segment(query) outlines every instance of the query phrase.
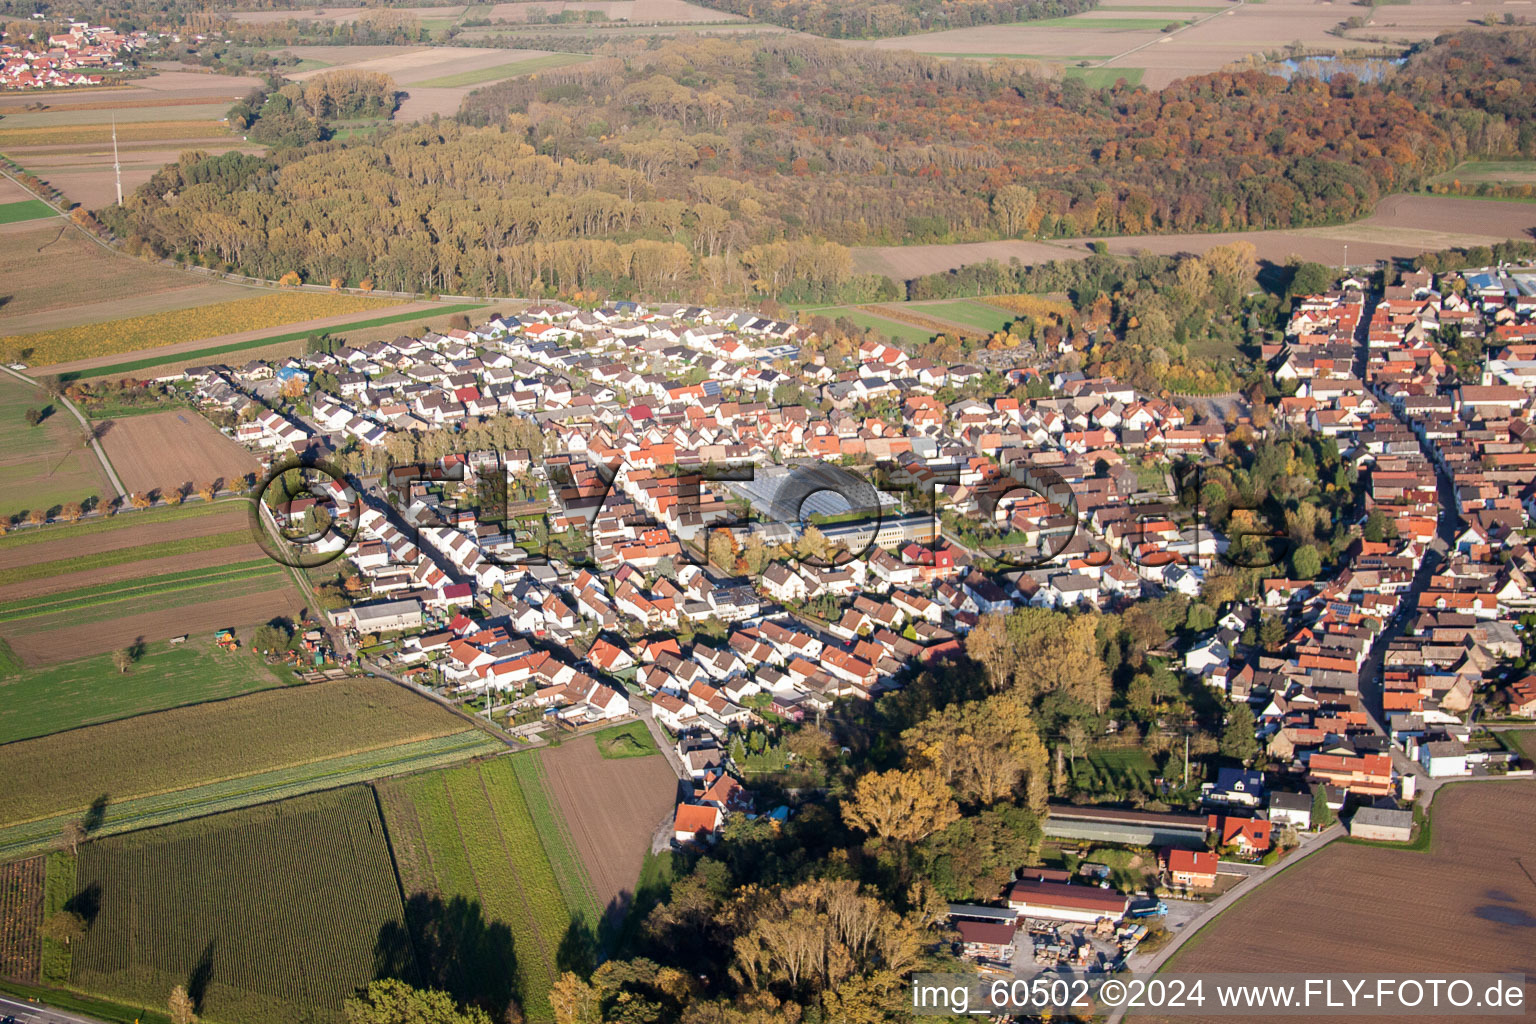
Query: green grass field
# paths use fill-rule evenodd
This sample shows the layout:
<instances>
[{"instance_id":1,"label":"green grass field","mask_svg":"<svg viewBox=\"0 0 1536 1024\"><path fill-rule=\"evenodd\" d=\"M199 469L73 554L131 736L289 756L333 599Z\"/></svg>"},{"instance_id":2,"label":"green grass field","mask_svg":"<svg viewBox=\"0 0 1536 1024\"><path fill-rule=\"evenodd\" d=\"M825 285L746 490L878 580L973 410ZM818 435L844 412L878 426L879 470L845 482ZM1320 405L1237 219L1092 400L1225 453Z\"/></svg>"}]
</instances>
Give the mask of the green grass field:
<instances>
[{"instance_id":1,"label":"green grass field","mask_svg":"<svg viewBox=\"0 0 1536 1024\"><path fill-rule=\"evenodd\" d=\"M1063 78L1069 80L1075 79L1083 81L1088 87L1096 89L1113 87L1119 80L1124 79L1129 87L1139 85L1146 69L1129 67L1125 68L1076 68L1070 67L1063 70Z\"/></svg>"},{"instance_id":2,"label":"green grass field","mask_svg":"<svg viewBox=\"0 0 1536 1024\"><path fill-rule=\"evenodd\" d=\"M1067 56L1051 54L1030 54L1003 52L965 52L943 51L920 51L927 56L947 58L1032 60L1053 63L1108 60L1112 54L1090 55L1075 55Z\"/></svg>"},{"instance_id":3,"label":"green grass field","mask_svg":"<svg viewBox=\"0 0 1536 1024\"><path fill-rule=\"evenodd\" d=\"M12 516L34 509L48 510L70 501L79 502L91 496L109 497L112 492L93 454L81 442L85 431L72 416L40 391L6 374L0 374L0 516ZM29 425L25 417L27 409L42 410L52 405L52 412L36 426Z\"/></svg>"},{"instance_id":4,"label":"green grass field","mask_svg":"<svg viewBox=\"0 0 1536 1024\"><path fill-rule=\"evenodd\" d=\"M65 380L74 380L123 374L170 364L191 365L213 357L307 338L313 330L293 332L182 353L170 358L164 356L146 357L86 370L68 372L60 375ZM329 329L333 334L412 321L420 321L431 316L439 316L482 308L480 303L463 303L443 306L434 310L421 310L349 323Z\"/></svg>"},{"instance_id":5,"label":"green grass field","mask_svg":"<svg viewBox=\"0 0 1536 1024\"><path fill-rule=\"evenodd\" d=\"M36 220L58 215L54 209L41 200L33 199L0 204L0 224L8 224Z\"/></svg>"},{"instance_id":6,"label":"green grass field","mask_svg":"<svg viewBox=\"0 0 1536 1024\"><path fill-rule=\"evenodd\" d=\"M179 706L207 702L276 687L284 682L249 650L223 651L204 640L176 645L153 643L127 676L119 672L106 654L44 668L24 670L0 682L0 745Z\"/></svg>"},{"instance_id":7,"label":"green grass field","mask_svg":"<svg viewBox=\"0 0 1536 1024\"><path fill-rule=\"evenodd\" d=\"M600 756L609 759L618 759L649 755L657 752L657 747L649 731L643 723L638 721L602 730L593 734Z\"/></svg>"},{"instance_id":8,"label":"green grass field","mask_svg":"<svg viewBox=\"0 0 1536 1024\"><path fill-rule=\"evenodd\" d=\"M97 904L93 923L73 952L70 988L150 1009L163 1007L172 985L185 984L206 1018L230 1024L268 1024L275 1021L341 1021L343 1000L375 977L379 937L403 932L403 910L386 837L373 796L367 786L352 787L85 844L80 851L77 886Z\"/></svg>"},{"instance_id":9,"label":"green grass field","mask_svg":"<svg viewBox=\"0 0 1536 1024\"><path fill-rule=\"evenodd\" d=\"M422 87L458 87L488 83L519 75L582 63L592 59L589 55L579 54L551 53L546 55L515 61L492 67L443 76L416 84Z\"/></svg>"},{"instance_id":10,"label":"green grass field","mask_svg":"<svg viewBox=\"0 0 1536 1024\"><path fill-rule=\"evenodd\" d=\"M1432 179L1436 182L1447 182L1458 180L1465 183L1536 184L1536 160L1516 160L1508 161L1474 160L1461 163L1451 170Z\"/></svg>"},{"instance_id":11,"label":"green grass field","mask_svg":"<svg viewBox=\"0 0 1536 1024\"><path fill-rule=\"evenodd\" d=\"M909 306L910 312L936 318L990 333L1000 330L1010 322L1018 318L1015 314L983 302L960 299L931 303L916 303Z\"/></svg>"},{"instance_id":12,"label":"green grass field","mask_svg":"<svg viewBox=\"0 0 1536 1024\"><path fill-rule=\"evenodd\" d=\"M417 945L418 955L429 965L427 982L460 998L495 1007L517 998L530 1021L543 1022L554 1018L547 992L562 968L575 965L572 936L586 908L571 908L551 861L579 865L574 853L563 849L564 836L538 826L523 784L513 758L505 757L384 783L377 786L406 898L407 923L413 933L474 936L458 947L429 952Z\"/></svg>"}]
</instances>

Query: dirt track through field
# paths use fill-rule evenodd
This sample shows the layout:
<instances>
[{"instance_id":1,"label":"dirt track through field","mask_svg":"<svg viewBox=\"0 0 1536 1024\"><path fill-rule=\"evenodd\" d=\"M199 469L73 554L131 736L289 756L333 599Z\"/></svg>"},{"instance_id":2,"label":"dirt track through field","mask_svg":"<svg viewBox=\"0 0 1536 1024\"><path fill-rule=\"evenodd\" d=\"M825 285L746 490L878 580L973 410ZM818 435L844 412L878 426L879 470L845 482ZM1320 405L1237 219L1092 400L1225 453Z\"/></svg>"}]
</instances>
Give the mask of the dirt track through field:
<instances>
[{"instance_id":1,"label":"dirt track through field","mask_svg":"<svg viewBox=\"0 0 1536 1024\"><path fill-rule=\"evenodd\" d=\"M15 545L0 545L0 570L123 548L221 534L243 528L249 522L249 505L232 501L207 514L167 521L117 526L91 534ZM134 512L123 513L122 523L133 523Z\"/></svg>"},{"instance_id":2,"label":"dirt track through field","mask_svg":"<svg viewBox=\"0 0 1536 1024\"><path fill-rule=\"evenodd\" d=\"M305 602L291 582L260 593L122 617L105 622L83 624L43 630L26 630L26 621L9 626L6 638L11 648L29 666L39 666L68 661L125 647L140 638L152 642L186 634L211 633L219 628L255 626L280 615L296 620Z\"/></svg>"},{"instance_id":3,"label":"dirt track through field","mask_svg":"<svg viewBox=\"0 0 1536 1024\"><path fill-rule=\"evenodd\" d=\"M1536 818L1528 812L1536 798L1536 781L1457 783L1438 794L1432 814L1432 849L1427 853L1335 843L1238 902L1175 957L1174 973L1220 972L1377 972L1428 976L1458 972L1518 973L1527 976L1526 1003L1536 998L1536 855ZM1236 1018L1181 1016L1160 1018L1177 1022L1230 1021ZM1314 1024L1361 1019L1318 1015L1305 1018ZM1455 1021L1451 1016L1424 1016L1413 1020ZM1519 1015L1494 1016L1511 1021Z\"/></svg>"},{"instance_id":4,"label":"dirt track through field","mask_svg":"<svg viewBox=\"0 0 1536 1024\"><path fill-rule=\"evenodd\" d=\"M257 472L261 466L251 453L225 436L202 416L190 411L169 411L114 420L102 439L109 458L129 492L175 487L187 483L195 485L220 480L229 487L248 474Z\"/></svg>"},{"instance_id":5,"label":"dirt track through field","mask_svg":"<svg viewBox=\"0 0 1536 1024\"><path fill-rule=\"evenodd\" d=\"M674 805L677 781L662 755L605 760L590 735L541 751L548 788L570 830L577 851L589 875L596 900L605 913L628 905L639 877L642 861L658 824Z\"/></svg>"}]
</instances>

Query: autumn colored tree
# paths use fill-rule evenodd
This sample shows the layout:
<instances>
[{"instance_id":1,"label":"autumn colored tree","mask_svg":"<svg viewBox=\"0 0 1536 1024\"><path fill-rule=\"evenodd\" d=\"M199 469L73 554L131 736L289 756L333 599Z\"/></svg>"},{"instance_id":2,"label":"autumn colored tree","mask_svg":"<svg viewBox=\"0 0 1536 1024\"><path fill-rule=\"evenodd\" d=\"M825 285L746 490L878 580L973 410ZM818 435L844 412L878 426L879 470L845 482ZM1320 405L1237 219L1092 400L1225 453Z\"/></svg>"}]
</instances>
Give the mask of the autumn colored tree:
<instances>
[{"instance_id":1,"label":"autumn colored tree","mask_svg":"<svg viewBox=\"0 0 1536 1024\"><path fill-rule=\"evenodd\" d=\"M944 827L959 816L958 808L942 778L933 769L919 770L894 769L886 772L870 772L860 777L853 794L842 805L843 820L850 826L883 838L907 842L915 842Z\"/></svg>"}]
</instances>

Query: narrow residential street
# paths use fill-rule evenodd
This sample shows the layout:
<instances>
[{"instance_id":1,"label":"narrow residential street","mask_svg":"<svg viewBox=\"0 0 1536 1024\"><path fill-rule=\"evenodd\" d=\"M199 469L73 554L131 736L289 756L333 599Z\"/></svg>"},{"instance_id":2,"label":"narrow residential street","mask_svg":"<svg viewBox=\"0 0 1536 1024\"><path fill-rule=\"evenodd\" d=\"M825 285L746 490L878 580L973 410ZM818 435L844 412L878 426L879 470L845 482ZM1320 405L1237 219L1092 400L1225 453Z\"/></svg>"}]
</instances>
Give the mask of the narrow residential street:
<instances>
[{"instance_id":1,"label":"narrow residential street","mask_svg":"<svg viewBox=\"0 0 1536 1024\"><path fill-rule=\"evenodd\" d=\"M1384 625L1360 671L1359 688L1362 700L1377 732L1385 735L1387 726L1383 708L1382 685L1385 654L1392 642L1401 637L1409 624L1410 610L1416 608L1418 599L1440 568L1452 546L1459 528L1453 481L1421 440L1419 444L1422 453L1435 472L1439 505L1437 534L1419 563L1409 590L1403 597L1400 607L1404 610ZM1366 382L1369 354L1369 324L1379 299L1373 294L1368 294L1356 333L1357 356L1356 373L1362 382ZM1399 411L1386 402L1379 392L1370 388L1376 401L1386 406L1404 427L1411 430L1412 425Z\"/></svg>"}]
</instances>

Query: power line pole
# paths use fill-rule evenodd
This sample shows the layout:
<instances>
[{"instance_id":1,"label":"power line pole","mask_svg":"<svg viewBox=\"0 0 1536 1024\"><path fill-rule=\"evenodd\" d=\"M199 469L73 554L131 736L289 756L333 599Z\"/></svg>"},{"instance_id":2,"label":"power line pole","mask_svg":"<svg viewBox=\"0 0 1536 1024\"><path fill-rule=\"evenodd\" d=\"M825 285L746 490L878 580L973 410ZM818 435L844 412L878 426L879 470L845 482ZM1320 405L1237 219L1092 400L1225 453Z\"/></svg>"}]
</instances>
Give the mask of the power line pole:
<instances>
[{"instance_id":1,"label":"power line pole","mask_svg":"<svg viewBox=\"0 0 1536 1024\"><path fill-rule=\"evenodd\" d=\"M115 113L112 119L112 132L114 156L114 166L117 204L121 206L123 202L123 196L121 178L121 171L115 127Z\"/></svg>"}]
</instances>

